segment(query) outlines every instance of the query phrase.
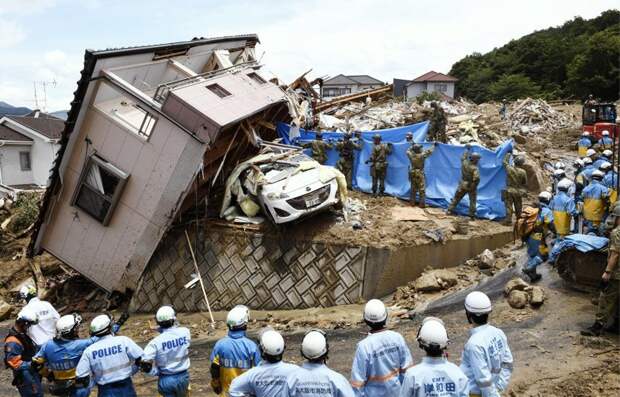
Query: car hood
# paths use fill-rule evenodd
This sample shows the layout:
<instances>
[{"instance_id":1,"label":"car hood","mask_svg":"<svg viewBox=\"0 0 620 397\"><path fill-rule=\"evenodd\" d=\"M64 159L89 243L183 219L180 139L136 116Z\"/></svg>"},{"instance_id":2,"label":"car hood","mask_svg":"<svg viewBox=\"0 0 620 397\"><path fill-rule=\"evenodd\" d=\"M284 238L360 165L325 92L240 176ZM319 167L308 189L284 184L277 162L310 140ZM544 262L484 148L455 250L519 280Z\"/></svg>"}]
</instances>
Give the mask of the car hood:
<instances>
[{"instance_id":1,"label":"car hood","mask_svg":"<svg viewBox=\"0 0 620 397\"><path fill-rule=\"evenodd\" d=\"M323 185L328 183L335 178L333 173L324 171L322 166L317 165L312 168L303 169L306 167L294 168L287 170L287 178L281 178L282 174L270 180L275 180L275 182L270 182L269 175L266 175L267 183L263 186L262 193L264 196L272 193L279 197L281 193L285 193L291 197L296 196L306 191L307 187L314 191L317 185Z\"/></svg>"}]
</instances>

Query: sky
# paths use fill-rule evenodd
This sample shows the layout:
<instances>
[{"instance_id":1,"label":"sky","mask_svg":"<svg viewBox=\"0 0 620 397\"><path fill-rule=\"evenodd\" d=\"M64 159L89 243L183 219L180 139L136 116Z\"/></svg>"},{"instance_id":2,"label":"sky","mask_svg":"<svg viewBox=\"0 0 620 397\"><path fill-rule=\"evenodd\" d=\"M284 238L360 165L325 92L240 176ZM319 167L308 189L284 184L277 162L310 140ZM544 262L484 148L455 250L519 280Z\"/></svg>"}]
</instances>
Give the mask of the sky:
<instances>
[{"instance_id":1,"label":"sky","mask_svg":"<svg viewBox=\"0 0 620 397\"><path fill-rule=\"evenodd\" d=\"M608 9L617 8L617 1L597 0L520 0L516 1L468 0L379 0L290 0L282 1L248 0L0 0L0 100L16 106L35 107L35 84L41 109L52 111L68 109L79 77L85 49L99 49L182 41L192 38L257 33L262 44L256 50L266 70L288 83L311 68L311 78L341 74L368 74L388 83L394 78L412 79L431 70L447 73L454 62L473 52L484 53L531 32L558 25L577 16L589 19Z\"/></svg>"}]
</instances>

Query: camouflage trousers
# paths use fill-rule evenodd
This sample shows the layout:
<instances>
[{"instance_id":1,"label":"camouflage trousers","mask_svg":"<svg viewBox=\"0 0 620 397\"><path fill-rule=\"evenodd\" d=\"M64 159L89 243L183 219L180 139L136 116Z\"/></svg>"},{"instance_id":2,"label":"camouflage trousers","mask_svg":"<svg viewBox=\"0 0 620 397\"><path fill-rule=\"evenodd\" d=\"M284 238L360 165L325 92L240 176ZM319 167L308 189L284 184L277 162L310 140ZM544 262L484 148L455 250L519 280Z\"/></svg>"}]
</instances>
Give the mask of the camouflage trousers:
<instances>
[{"instance_id":1,"label":"camouflage trousers","mask_svg":"<svg viewBox=\"0 0 620 397\"><path fill-rule=\"evenodd\" d=\"M351 161L344 159L340 158L342 159L339 159L336 165L338 170L340 170L345 176L347 182L347 186L351 191L352 187L352 159Z\"/></svg>"},{"instance_id":2,"label":"camouflage trousers","mask_svg":"<svg viewBox=\"0 0 620 397\"><path fill-rule=\"evenodd\" d=\"M453 212L456 206L463 198L467 194L469 197L469 216L474 217L476 212L477 190L477 184L470 183L466 182L461 182L458 187L452 200L448 208L448 212Z\"/></svg>"},{"instance_id":3,"label":"camouflage trousers","mask_svg":"<svg viewBox=\"0 0 620 397\"><path fill-rule=\"evenodd\" d=\"M618 316L620 293L620 279L612 278L606 287L601 292L599 298L597 311L595 320L604 325L614 320L614 318Z\"/></svg>"},{"instance_id":4,"label":"camouflage trousers","mask_svg":"<svg viewBox=\"0 0 620 397\"><path fill-rule=\"evenodd\" d=\"M379 192L382 196L385 191L385 179L386 175L387 167L383 166L379 167L373 165L371 168L372 188L372 192L374 196Z\"/></svg>"},{"instance_id":5,"label":"camouflage trousers","mask_svg":"<svg viewBox=\"0 0 620 397\"><path fill-rule=\"evenodd\" d=\"M410 171L409 175L411 187L410 192L410 203L414 206L416 203L416 193L419 193L419 202L420 207L425 208L425 176L423 170L418 169Z\"/></svg>"},{"instance_id":6,"label":"camouflage trousers","mask_svg":"<svg viewBox=\"0 0 620 397\"><path fill-rule=\"evenodd\" d=\"M502 191L502 198L504 202L505 206L506 214L505 223L512 223L513 211L517 218L520 216L522 209L522 198L520 193L508 190Z\"/></svg>"}]
</instances>

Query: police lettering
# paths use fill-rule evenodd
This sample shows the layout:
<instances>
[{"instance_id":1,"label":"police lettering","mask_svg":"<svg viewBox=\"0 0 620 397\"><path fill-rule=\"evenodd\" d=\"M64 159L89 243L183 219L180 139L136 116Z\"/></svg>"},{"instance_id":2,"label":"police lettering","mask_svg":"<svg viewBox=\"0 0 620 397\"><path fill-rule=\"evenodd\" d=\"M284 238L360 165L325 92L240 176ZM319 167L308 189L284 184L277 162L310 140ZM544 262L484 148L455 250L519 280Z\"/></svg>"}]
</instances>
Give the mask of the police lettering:
<instances>
[{"instance_id":1,"label":"police lettering","mask_svg":"<svg viewBox=\"0 0 620 397\"><path fill-rule=\"evenodd\" d=\"M112 346L92 351L93 359L106 357L109 356L117 354L123 351L122 345L114 345L116 346Z\"/></svg>"},{"instance_id":2,"label":"police lettering","mask_svg":"<svg viewBox=\"0 0 620 397\"><path fill-rule=\"evenodd\" d=\"M187 344L187 339L186 337L183 337L172 340L170 340L162 342L162 351L164 351L174 349L184 345Z\"/></svg>"}]
</instances>

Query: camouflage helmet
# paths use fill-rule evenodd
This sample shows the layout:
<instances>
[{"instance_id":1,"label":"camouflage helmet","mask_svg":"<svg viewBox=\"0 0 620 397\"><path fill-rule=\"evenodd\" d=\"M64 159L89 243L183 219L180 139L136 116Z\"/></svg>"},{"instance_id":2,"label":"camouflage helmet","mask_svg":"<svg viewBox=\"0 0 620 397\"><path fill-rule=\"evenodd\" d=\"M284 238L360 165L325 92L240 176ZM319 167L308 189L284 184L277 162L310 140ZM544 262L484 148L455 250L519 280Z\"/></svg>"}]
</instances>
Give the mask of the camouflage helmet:
<instances>
[{"instance_id":1,"label":"camouflage helmet","mask_svg":"<svg viewBox=\"0 0 620 397\"><path fill-rule=\"evenodd\" d=\"M421 152L422 148L422 145L415 143L412 147L413 151L417 153Z\"/></svg>"},{"instance_id":2,"label":"camouflage helmet","mask_svg":"<svg viewBox=\"0 0 620 397\"><path fill-rule=\"evenodd\" d=\"M373 141L381 141L381 135L379 134L374 134L373 137Z\"/></svg>"},{"instance_id":3,"label":"camouflage helmet","mask_svg":"<svg viewBox=\"0 0 620 397\"><path fill-rule=\"evenodd\" d=\"M481 158L481 154L477 152L473 152L470 156L470 159L477 162Z\"/></svg>"},{"instance_id":4,"label":"camouflage helmet","mask_svg":"<svg viewBox=\"0 0 620 397\"><path fill-rule=\"evenodd\" d=\"M345 140L349 140L352 136L351 132L345 132L343 136L343 137Z\"/></svg>"},{"instance_id":5,"label":"camouflage helmet","mask_svg":"<svg viewBox=\"0 0 620 397\"><path fill-rule=\"evenodd\" d=\"M408 141L412 141L413 139L413 133L411 132L407 132L406 136L406 140Z\"/></svg>"},{"instance_id":6,"label":"camouflage helmet","mask_svg":"<svg viewBox=\"0 0 620 397\"><path fill-rule=\"evenodd\" d=\"M525 158L522 156L520 155L515 157L514 162L516 166L521 166L525 164Z\"/></svg>"},{"instance_id":7,"label":"camouflage helmet","mask_svg":"<svg viewBox=\"0 0 620 397\"><path fill-rule=\"evenodd\" d=\"M616 202L616 204L613 209L613 215L616 217L620 217L620 207L619 202Z\"/></svg>"}]
</instances>

